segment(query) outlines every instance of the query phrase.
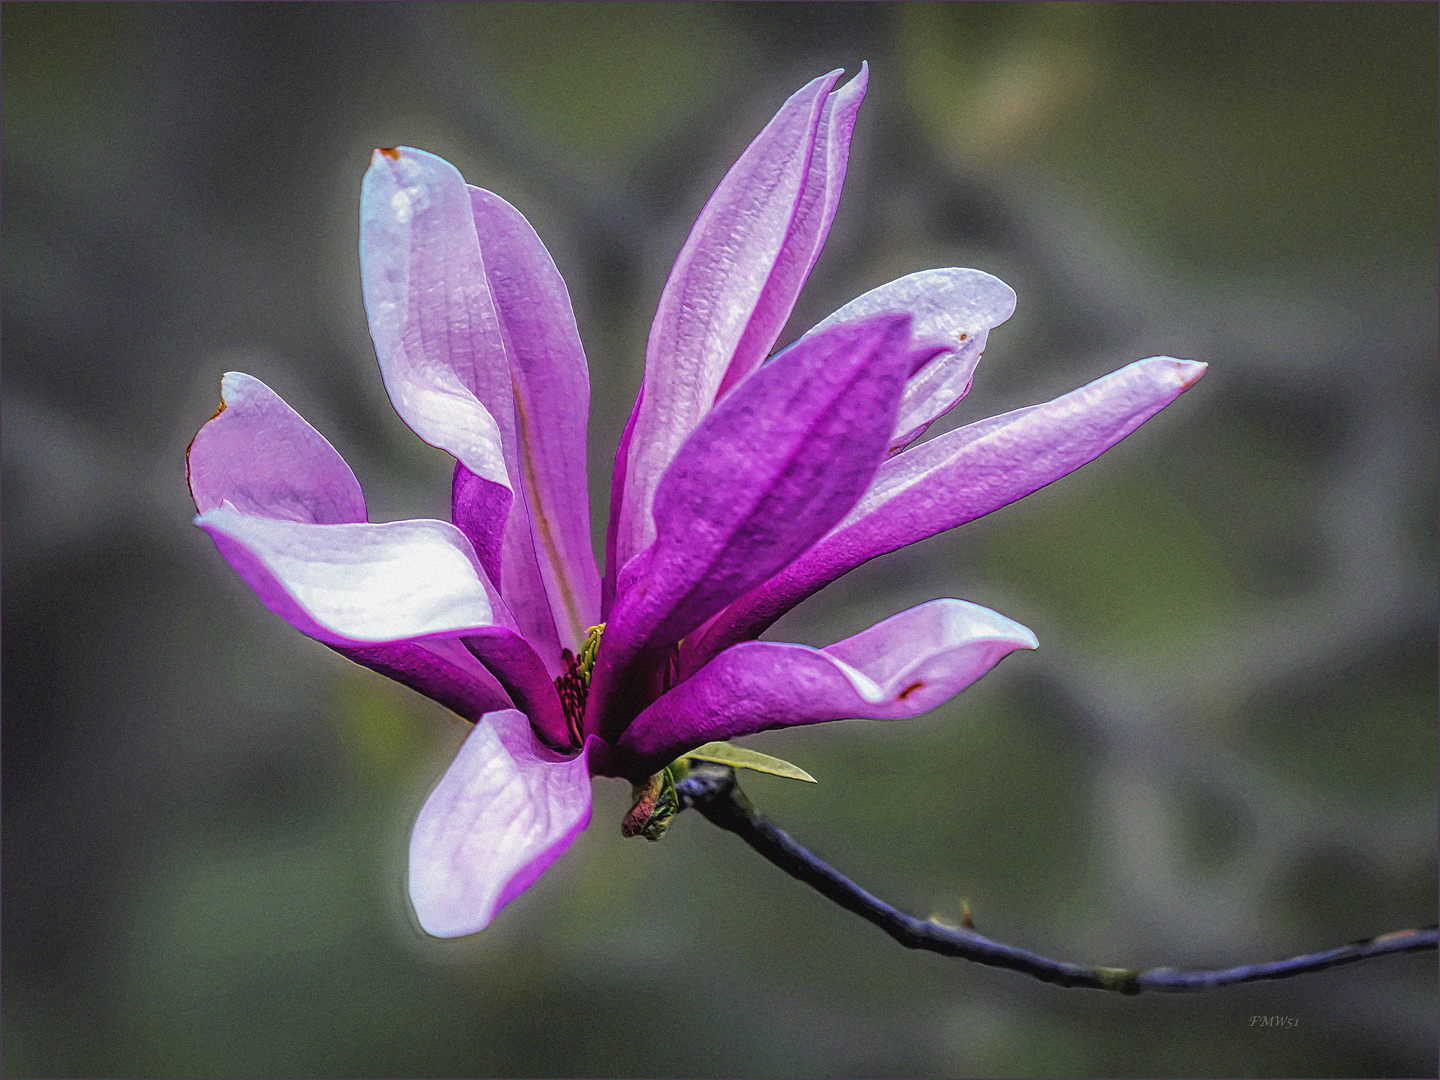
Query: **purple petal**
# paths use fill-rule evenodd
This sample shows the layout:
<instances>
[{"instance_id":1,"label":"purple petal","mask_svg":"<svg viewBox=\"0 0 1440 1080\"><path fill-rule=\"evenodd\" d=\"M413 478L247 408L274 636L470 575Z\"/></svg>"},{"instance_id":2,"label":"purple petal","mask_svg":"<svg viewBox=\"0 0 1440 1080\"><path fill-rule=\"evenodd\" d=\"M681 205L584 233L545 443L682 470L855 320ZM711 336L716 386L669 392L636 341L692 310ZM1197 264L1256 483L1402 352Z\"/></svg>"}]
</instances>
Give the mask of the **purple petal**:
<instances>
[{"instance_id":1,"label":"purple petal","mask_svg":"<svg viewBox=\"0 0 1440 1080\"><path fill-rule=\"evenodd\" d=\"M822 114L839 70L815 80L793 95L735 163L707 202L680 253L663 292L648 341L644 382L645 393L630 450L620 526L617 532L617 566L622 566L650 544L655 534L650 512L653 495L663 473L688 435L712 407L720 385L752 320L766 303L768 284L793 230L813 158ZM803 241L790 257L807 266L811 252ZM766 335L757 326L751 348ZM777 293L776 313L786 304Z\"/></svg>"},{"instance_id":2,"label":"purple petal","mask_svg":"<svg viewBox=\"0 0 1440 1080\"><path fill-rule=\"evenodd\" d=\"M791 315L795 303L821 251L836 212L847 166L852 132L868 83L868 67L864 63L855 79L827 96L815 134L815 145L790 227L748 324L716 392L717 399L763 362Z\"/></svg>"},{"instance_id":3,"label":"purple petal","mask_svg":"<svg viewBox=\"0 0 1440 1080\"><path fill-rule=\"evenodd\" d=\"M990 330L1013 315L1016 299L1014 291L991 275L972 269L948 268L923 271L902 277L863 294L817 324L810 335L839 323L887 312L906 311L913 316L912 333L916 341L931 341L947 345L947 351L927 364L911 378L901 403L891 452L912 444L934 420L948 411L966 395Z\"/></svg>"},{"instance_id":4,"label":"purple petal","mask_svg":"<svg viewBox=\"0 0 1440 1080\"><path fill-rule=\"evenodd\" d=\"M352 471L332 445L260 380L239 372L227 372L222 379L220 410L198 432L187 451L187 477L197 509L203 513L228 503L242 513L301 522L329 524L366 521L367 515L360 487Z\"/></svg>"},{"instance_id":5,"label":"purple petal","mask_svg":"<svg viewBox=\"0 0 1440 1080\"><path fill-rule=\"evenodd\" d=\"M508 628L495 626L467 635L463 640L464 645L496 678L516 707L526 714L537 731L555 748L575 744L575 738L569 730L556 687L541 659L524 639Z\"/></svg>"},{"instance_id":6,"label":"purple petal","mask_svg":"<svg viewBox=\"0 0 1440 1080\"><path fill-rule=\"evenodd\" d=\"M330 646L336 651L351 660L399 682L438 702L472 723L488 712L512 708L513 702L491 673L453 639L432 639L427 641L363 646Z\"/></svg>"},{"instance_id":7,"label":"purple petal","mask_svg":"<svg viewBox=\"0 0 1440 1080\"><path fill-rule=\"evenodd\" d=\"M419 813L410 843L409 893L420 923L425 932L442 938L475 933L487 925L502 907L530 886L588 824L591 808L591 785L585 752L566 759L536 741L526 717L516 710L488 714L479 721Z\"/></svg>"},{"instance_id":8,"label":"purple petal","mask_svg":"<svg viewBox=\"0 0 1440 1080\"><path fill-rule=\"evenodd\" d=\"M470 541L483 568L492 582L503 581L503 552L509 513L514 501L513 493L509 487L486 481L457 461L452 479L452 522Z\"/></svg>"},{"instance_id":9,"label":"purple petal","mask_svg":"<svg viewBox=\"0 0 1440 1080\"><path fill-rule=\"evenodd\" d=\"M375 153L362 185L361 256L365 304L385 384L397 412L422 439L451 453L480 483L457 483L453 516L468 529L492 528L503 492L486 491L485 484L515 492L522 484L514 405L514 382L501 317L497 312L480 247L469 188L453 166L423 151L404 147ZM499 586L526 636L558 674L561 651L522 499L509 506L501 546ZM492 564L493 537L477 533L473 544Z\"/></svg>"},{"instance_id":10,"label":"purple petal","mask_svg":"<svg viewBox=\"0 0 1440 1080\"><path fill-rule=\"evenodd\" d=\"M734 642L752 639L797 603L863 562L992 512L1056 480L1099 456L1176 398L1205 372L1205 364L1163 357L1139 361L1050 402L1024 408L957 429L886 460L860 502L833 531L788 567L719 614L698 641L687 642L682 669L693 670Z\"/></svg>"},{"instance_id":11,"label":"purple petal","mask_svg":"<svg viewBox=\"0 0 1440 1080\"><path fill-rule=\"evenodd\" d=\"M940 599L912 608L825 649L771 642L748 642L733 646L642 712L619 739L619 747L642 758L642 768L657 768L697 745L776 728L851 718L900 720L926 712L963 690L1016 648L1036 648L1039 642L1027 628L993 611L961 600Z\"/></svg>"},{"instance_id":12,"label":"purple petal","mask_svg":"<svg viewBox=\"0 0 1440 1080\"><path fill-rule=\"evenodd\" d=\"M898 399L913 364L908 315L888 315L862 322L844 324L795 346L752 375L716 406L681 448L655 491L654 507L658 533L654 544L623 571L593 676L589 711L616 709L606 722L624 723L626 706L605 699L613 691L625 694L642 683L632 664L651 665L674 643L730 601L785 566L841 519L869 484L888 444Z\"/></svg>"},{"instance_id":13,"label":"purple petal","mask_svg":"<svg viewBox=\"0 0 1440 1080\"><path fill-rule=\"evenodd\" d=\"M196 518L229 562L269 608L307 635L331 645L355 646L464 635L509 622L510 616L485 576L468 541L450 524L432 520L369 524L316 525L244 515L228 507L208 511Z\"/></svg>"},{"instance_id":14,"label":"purple petal","mask_svg":"<svg viewBox=\"0 0 1440 1080\"><path fill-rule=\"evenodd\" d=\"M513 206L488 191L470 187L474 220L513 378L519 476L527 500L533 546L562 643L577 652L589 626L599 621L599 579L592 548L586 463L589 386L587 366L566 287L546 248L524 217Z\"/></svg>"},{"instance_id":15,"label":"purple petal","mask_svg":"<svg viewBox=\"0 0 1440 1080\"><path fill-rule=\"evenodd\" d=\"M602 581L602 619L608 619L615 595L616 581L620 568L617 551L618 533L622 512L623 495L626 487L628 452L634 429L644 398L643 382L619 442L614 459L607 529L605 575Z\"/></svg>"}]
</instances>

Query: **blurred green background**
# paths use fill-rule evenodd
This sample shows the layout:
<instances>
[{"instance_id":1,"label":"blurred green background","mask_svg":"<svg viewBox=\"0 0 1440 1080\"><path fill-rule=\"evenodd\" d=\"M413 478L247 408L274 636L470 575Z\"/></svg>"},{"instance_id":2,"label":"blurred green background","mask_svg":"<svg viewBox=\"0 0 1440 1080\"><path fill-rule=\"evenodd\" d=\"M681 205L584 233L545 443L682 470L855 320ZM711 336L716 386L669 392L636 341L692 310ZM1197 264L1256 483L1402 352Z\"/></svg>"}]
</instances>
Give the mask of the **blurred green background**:
<instances>
[{"instance_id":1,"label":"blurred green background","mask_svg":"<svg viewBox=\"0 0 1440 1080\"><path fill-rule=\"evenodd\" d=\"M374 520L448 514L449 459L415 440L388 408L365 327L356 254L358 187L372 147L406 143L439 153L529 215L568 280L592 371L591 459L598 533L612 452L640 379L645 334L669 264L712 186L786 95L826 69L872 69L839 218L785 340L870 286L930 265L978 266L1017 288L1017 315L993 334L972 394L939 429L1051 397L1140 357L1166 353L1210 362L1205 380L1100 462L989 518L863 567L787 618L770 636L822 645L935 595L969 598L1027 623L1042 640L944 708L905 725L851 723L748 740L809 769L818 786L750 779L751 797L803 842L897 906L953 921L967 898L981 931L1069 960L1120 965L1214 966L1278 957L1436 918L1436 7L1431 4L541 4L3 4L4 456L4 1075L13 1076L936 1075L1436 1075L1436 960L1432 953L1194 997L1113 999L903 950L690 814L658 846L619 838L627 788L598 781L593 825L543 880L477 938L439 943L418 933L404 903L404 848L413 815L465 732L445 711L304 639L265 611L190 522L182 455L231 368L262 377L335 443L363 481ZM1295 1018L1283 1029L1251 1028L1254 1014Z\"/></svg>"}]
</instances>

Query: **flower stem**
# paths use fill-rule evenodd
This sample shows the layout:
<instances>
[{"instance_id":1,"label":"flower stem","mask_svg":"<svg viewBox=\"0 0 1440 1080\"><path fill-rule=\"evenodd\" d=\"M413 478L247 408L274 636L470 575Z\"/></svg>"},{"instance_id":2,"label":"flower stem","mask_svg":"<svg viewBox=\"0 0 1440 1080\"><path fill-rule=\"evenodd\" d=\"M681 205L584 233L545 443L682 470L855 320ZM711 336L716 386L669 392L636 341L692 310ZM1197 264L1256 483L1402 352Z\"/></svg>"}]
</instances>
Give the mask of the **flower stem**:
<instances>
[{"instance_id":1,"label":"flower stem","mask_svg":"<svg viewBox=\"0 0 1440 1080\"><path fill-rule=\"evenodd\" d=\"M902 945L1020 972L1060 986L1107 990L1124 994L1137 994L1143 991L1184 992L1297 975L1395 953L1437 949L1437 928L1395 931L1320 952L1270 962L1208 971L1181 971L1162 967L1142 972L1121 968L1089 967L1058 961L983 937L971 929L947 927L906 914L877 899L791 839L785 832L762 817L739 788L732 769L707 764L698 766L675 785L681 808L693 807L714 825L736 834L769 861L843 907L879 927Z\"/></svg>"}]
</instances>

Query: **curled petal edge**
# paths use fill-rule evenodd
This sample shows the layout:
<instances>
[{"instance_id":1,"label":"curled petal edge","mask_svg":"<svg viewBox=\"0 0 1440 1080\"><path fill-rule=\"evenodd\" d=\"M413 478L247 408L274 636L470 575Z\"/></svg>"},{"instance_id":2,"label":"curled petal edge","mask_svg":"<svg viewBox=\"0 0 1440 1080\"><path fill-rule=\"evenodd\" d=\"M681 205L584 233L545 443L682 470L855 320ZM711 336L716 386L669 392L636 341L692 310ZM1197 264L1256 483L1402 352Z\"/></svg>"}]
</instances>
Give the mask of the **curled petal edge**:
<instances>
[{"instance_id":1,"label":"curled petal edge","mask_svg":"<svg viewBox=\"0 0 1440 1080\"><path fill-rule=\"evenodd\" d=\"M869 317L886 311L905 311L913 315L912 330L916 341L930 341L944 346L944 350L910 378L903 395L890 451L896 453L920 437L932 422L955 406L968 392L990 330L1004 323L1014 312L1016 293L1001 280L981 271L962 268L937 268L910 274L887 283L859 296L814 326L802 339L839 323Z\"/></svg>"},{"instance_id":2,"label":"curled petal edge","mask_svg":"<svg viewBox=\"0 0 1440 1080\"><path fill-rule=\"evenodd\" d=\"M197 510L203 513L228 503L246 514L318 524L362 522L368 520L363 495L352 470L331 444L265 383L243 372L225 372L221 386L221 405L213 417L199 430L186 452L187 479Z\"/></svg>"},{"instance_id":3,"label":"curled petal edge","mask_svg":"<svg viewBox=\"0 0 1440 1080\"><path fill-rule=\"evenodd\" d=\"M777 642L750 642L734 645L642 712L619 739L618 749L639 759L637 770L656 769L695 746L772 729L853 718L884 720L906 719L930 710L969 686L1012 651L1038 647L1034 634L1020 624L984 607L955 599L939 599L902 612L854 636L821 649Z\"/></svg>"},{"instance_id":4,"label":"curled petal edge","mask_svg":"<svg viewBox=\"0 0 1440 1080\"><path fill-rule=\"evenodd\" d=\"M198 515L194 522L209 533L224 557L270 610L307 635L330 645L365 646L424 639L461 637L499 625L514 629L506 607L483 572L467 539L450 524L436 520L320 525L263 518L241 513L227 506Z\"/></svg>"}]
</instances>

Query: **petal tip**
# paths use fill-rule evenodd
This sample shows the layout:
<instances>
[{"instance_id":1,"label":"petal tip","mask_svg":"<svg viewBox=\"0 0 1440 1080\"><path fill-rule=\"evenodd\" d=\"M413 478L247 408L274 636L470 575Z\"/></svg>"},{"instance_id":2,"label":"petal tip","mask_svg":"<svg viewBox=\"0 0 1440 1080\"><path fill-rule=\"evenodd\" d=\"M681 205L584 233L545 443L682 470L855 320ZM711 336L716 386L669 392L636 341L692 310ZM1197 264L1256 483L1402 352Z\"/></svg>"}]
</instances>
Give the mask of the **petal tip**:
<instances>
[{"instance_id":1,"label":"petal tip","mask_svg":"<svg viewBox=\"0 0 1440 1080\"><path fill-rule=\"evenodd\" d=\"M1201 378L1207 369L1208 365L1202 362L1183 360L1177 360L1177 373L1181 380L1182 388L1188 388Z\"/></svg>"},{"instance_id":2,"label":"petal tip","mask_svg":"<svg viewBox=\"0 0 1440 1080\"><path fill-rule=\"evenodd\" d=\"M410 891L411 903L421 929L430 936L445 939L466 936L478 932L488 926L494 913L479 915L472 911L457 910L455 906L416 890L413 880Z\"/></svg>"},{"instance_id":3,"label":"petal tip","mask_svg":"<svg viewBox=\"0 0 1440 1080\"><path fill-rule=\"evenodd\" d=\"M382 147L376 149L373 153L387 158L397 163L401 158L399 147Z\"/></svg>"},{"instance_id":4,"label":"petal tip","mask_svg":"<svg viewBox=\"0 0 1440 1080\"><path fill-rule=\"evenodd\" d=\"M1155 356L1137 363L1151 366L1152 371L1165 371L1173 375L1179 382L1181 391L1187 389L1202 377L1208 367L1207 363L1168 356Z\"/></svg>"}]
</instances>

